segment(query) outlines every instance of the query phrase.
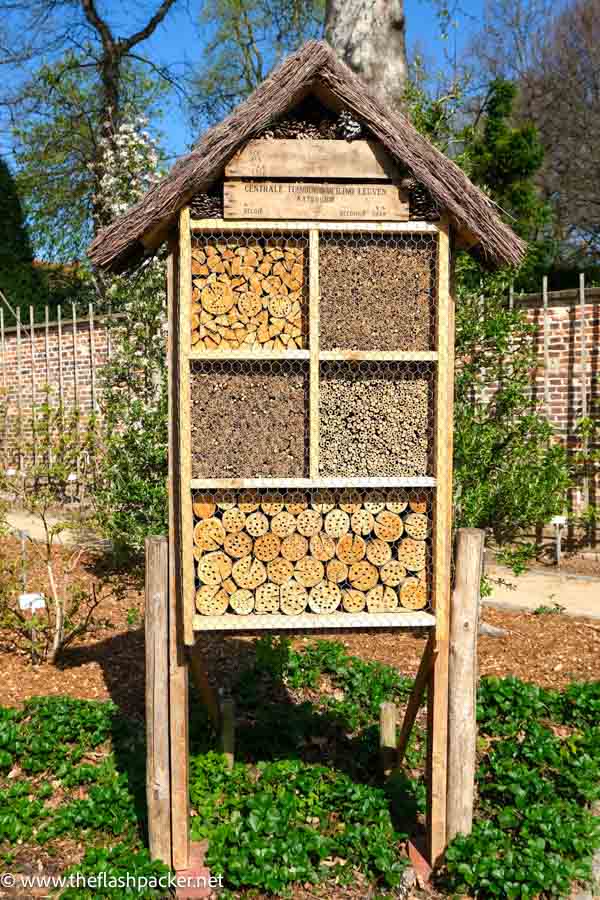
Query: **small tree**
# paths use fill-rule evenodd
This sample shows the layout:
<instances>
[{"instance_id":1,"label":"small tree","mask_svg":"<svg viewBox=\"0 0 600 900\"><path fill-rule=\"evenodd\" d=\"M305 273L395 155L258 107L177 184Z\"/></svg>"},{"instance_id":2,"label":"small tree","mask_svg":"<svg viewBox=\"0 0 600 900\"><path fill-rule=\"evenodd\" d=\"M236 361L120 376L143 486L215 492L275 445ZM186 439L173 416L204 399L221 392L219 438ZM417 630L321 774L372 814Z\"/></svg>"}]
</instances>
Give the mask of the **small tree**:
<instances>
[{"instance_id":1,"label":"small tree","mask_svg":"<svg viewBox=\"0 0 600 900\"><path fill-rule=\"evenodd\" d=\"M414 123L445 149L460 146L457 162L503 209L513 228L529 242L528 256L518 272L506 270L491 274L465 253L459 254L456 272L456 354L454 455L455 469L455 520L457 525L485 528L500 544L514 541L522 531L547 522L552 516L564 512L570 480L566 449L555 439L551 424L535 410L531 395L531 374L537 363L534 328L520 312L507 308L509 285L515 281L523 287L536 279L553 253L545 231L551 214L535 190L535 177L544 156L534 129L529 125L513 125L511 118L516 93L512 84L496 78L479 104L468 103L456 87L433 100L414 82L408 93Z\"/></svg>"}]
</instances>

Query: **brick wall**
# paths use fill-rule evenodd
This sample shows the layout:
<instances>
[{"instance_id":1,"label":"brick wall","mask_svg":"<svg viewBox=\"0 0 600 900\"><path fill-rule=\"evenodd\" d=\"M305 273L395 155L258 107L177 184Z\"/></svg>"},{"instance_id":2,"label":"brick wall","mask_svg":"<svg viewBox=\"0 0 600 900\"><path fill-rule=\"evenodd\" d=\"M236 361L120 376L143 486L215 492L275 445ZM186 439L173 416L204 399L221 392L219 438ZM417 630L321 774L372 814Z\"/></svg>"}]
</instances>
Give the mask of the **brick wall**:
<instances>
[{"instance_id":1,"label":"brick wall","mask_svg":"<svg viewBox=\"0 0 600 900\"><path fill-rule=\"evenodd\" d=\"M533 374L532 399L534 407L547 415L561 438L572 451L581 446L576 427L584 413L597 419L600 415L600 289L590 288L585 291L583 304L578 290L549 292L545 311L543 294L529 294L515 297L515 307L522 310L537 329L538 366ZM600 478L597 472L590 485L590 502L597 505L600 500ZM576 508L583 506L583 484L573 493L572 502Z\"/></svg>"},{"instance_id":2,"label":"brick wall","mask_svg":"<svg viewBox=\"0 0 600 900\"><path fill-rule=\"evenodd\" d=\"M110 357L120 316L95 317L91 309L91 316L75 320L71 319L31 325L29 319L16 326L7 327L0 320L0 390L6 399L7 413L5 445L17 445L20 431L25 434L28 443L32 409L45 401L49 387L51 402L57 405L62 402L66 409L79 409L84 415L98 409L98 401L101 388L100 370Z\"/></svg>"}]
</instances>

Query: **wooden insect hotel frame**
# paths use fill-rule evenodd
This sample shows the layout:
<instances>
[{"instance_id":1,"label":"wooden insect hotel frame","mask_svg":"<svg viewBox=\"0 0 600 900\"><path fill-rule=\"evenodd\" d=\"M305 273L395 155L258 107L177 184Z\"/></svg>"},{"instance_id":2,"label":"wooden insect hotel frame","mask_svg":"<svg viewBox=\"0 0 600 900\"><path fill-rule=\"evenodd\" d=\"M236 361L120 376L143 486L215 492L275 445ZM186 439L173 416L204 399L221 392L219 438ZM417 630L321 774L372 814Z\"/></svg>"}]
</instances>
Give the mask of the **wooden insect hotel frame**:
<instances>
[{"instance_id":1,"label":"wooden insect hotel frame","mask_svg":"<svg viewBox=\"0 0 600 900\"><path fill-rule=\"evenodd\" d=\"M456 166L421 138L403 117L383 109L324 43L310 43L288 60L229 119L215 127L138 206L97 238L90 252L94 263L119 270L166 242L169 343L170 640L169 723L172 859L176 869L187 866L187 661L199 633L421 628L431 631L417 681L429 684L428 825L430 858L437 861L446 844L448 669L451 576L454 317L452 254L456 248L475 249L493 264L518 262L523 248L492 206Z\"/></svg>"}]
</instances>

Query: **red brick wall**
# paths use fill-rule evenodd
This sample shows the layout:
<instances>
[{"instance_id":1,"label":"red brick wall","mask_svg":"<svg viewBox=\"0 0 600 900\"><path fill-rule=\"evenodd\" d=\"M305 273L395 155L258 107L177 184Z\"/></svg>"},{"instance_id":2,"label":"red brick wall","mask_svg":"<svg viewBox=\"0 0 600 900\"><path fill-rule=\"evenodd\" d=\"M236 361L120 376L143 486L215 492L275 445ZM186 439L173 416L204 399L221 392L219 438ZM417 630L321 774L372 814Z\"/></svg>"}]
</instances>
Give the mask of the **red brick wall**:
<instances>
[{"instance_id":1,"label":"red brick wall","mask_svg":"<svg viewBox=\"0 0 600 900\"><path fill-rule=\"evenodd\" d=\"M31 330L28 320L19 327L4 327L0 335L0 393L4 395L7 408L7 433L4 444L16 444L19 428L19 415L21 415L23 432L28 436L32 408L45 402L49 386L51 402L58 405L61 401L66 409L78 408L85 415L98 408L98 401L101 391L101 370L109 358L114 343L118 317L85 318L77 321L63 320L60 326L57 322L36 324Z\"/></svg>"},{"instance_id":2,"label":"red brick wall","mask_svg":"<svg viewBox=\"0 0 600 900\"><path fill-rule=\"evenodd\" d=\"M587 414L598 419L600 413L600 289L588 289L585 293L585 303L581 305L578 290L549 292L546 319L547 347L547 367L545 363L543 298L541 294L530 294L515 298L515 307L524 311L529 321L537 325L538 366L533 374L532 399L537 409L548 416L560 438L573 450L580 446L576 425L584 413L584 395L587 403ZM590 503L600 501L600 479L597 473L591 488ZM575 507L580 507L583 501L581 490L576 490L572 499Z\"/></svg>"}]
</instances>

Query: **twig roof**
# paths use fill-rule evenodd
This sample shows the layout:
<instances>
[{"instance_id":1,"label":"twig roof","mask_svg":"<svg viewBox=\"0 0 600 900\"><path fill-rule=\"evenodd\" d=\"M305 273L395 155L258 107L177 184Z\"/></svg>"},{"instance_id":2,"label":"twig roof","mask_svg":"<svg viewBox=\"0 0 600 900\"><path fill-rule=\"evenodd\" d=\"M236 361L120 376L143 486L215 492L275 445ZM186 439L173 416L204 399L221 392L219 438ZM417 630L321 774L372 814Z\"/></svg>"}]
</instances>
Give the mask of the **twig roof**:
<instances>
[{"instance_id":1,"label":"twig roof","mask_svg":"<svg viewBox=\"0 0 600 900\"><path fill-rule=\"evenodd\" d=\"M131 209L100 232L88 249L92 264L117 272L125 270L158 248L179 211L196 193L206 191L223 173L225 166L240 147L284 115L309 93L316 92L325 103L346 109L367 127L392 158L404 166L418 182L424 185L432 197L490 265L519 265L526 246L502 220L494 203L468 179L464 172L421 135L402 114L387 109L346 65L339 61L331 47L323 41L310 41L288 58L241 104L224 120L208 130L189 153Z\"/></svg>"}]
</instances>

